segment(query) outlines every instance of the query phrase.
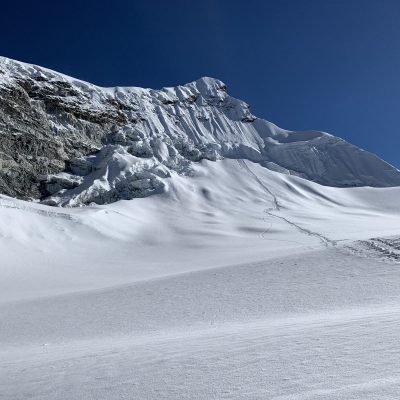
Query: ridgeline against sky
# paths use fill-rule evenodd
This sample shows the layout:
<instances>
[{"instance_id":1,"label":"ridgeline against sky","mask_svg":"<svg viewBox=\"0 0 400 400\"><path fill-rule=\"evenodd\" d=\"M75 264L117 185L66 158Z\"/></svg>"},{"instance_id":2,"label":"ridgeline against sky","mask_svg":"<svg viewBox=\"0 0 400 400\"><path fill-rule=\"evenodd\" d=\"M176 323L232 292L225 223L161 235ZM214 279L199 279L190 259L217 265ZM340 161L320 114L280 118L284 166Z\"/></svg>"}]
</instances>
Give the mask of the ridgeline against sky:
<instances>
[{"instance_id":1,"label":"ridgeline against sky","mask_svg":"<svg viewBox=\"0 0 400 400\"><path fill-rule=\"evenodd\" d=\"M317 0L289 1L219 0L197 1L84 1L57 2L45 0L40 2L23 1L3 4L0 20L0 55L44 66L102 86L136 86L157 88L185 83L203 76L217 77L227 83L231 94L248 102L255 114L288 129L298 130L313 129L330 132L377 154L398 167L400 104L400 23L400 3L394 0L376 1L352 0L321 1Z\"/></svg>"}]
</instances>

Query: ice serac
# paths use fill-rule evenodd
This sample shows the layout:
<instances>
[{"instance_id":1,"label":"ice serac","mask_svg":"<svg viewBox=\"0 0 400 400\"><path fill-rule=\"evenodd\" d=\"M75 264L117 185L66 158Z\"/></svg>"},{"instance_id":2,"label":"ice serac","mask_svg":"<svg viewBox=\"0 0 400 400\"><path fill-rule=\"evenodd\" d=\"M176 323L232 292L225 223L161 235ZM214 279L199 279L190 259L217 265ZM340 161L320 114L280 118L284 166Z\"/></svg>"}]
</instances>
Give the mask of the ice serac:
<instances>
[{"instance_id":1,"label":"ice serac","mask_svg":"<svg viewBox=\"0 0 400 400\"><path fill-rule=\"evenodd\" d=\"M206 77L185 85L157 90L128 87L103 88L36 66L0 57L0 192L13 197L39 199L46 204L76 206L93 203L101 204L159 193L168 189L168 178L175 174L191 175L193 164L204 159L215 161L225 158L248 159L274 171L295 175L328 186L369 186L384 187L400 185L400 171L373 155L329 134L320 132L293 132L282 129L269 122L254 116L246 103L228 95L225 84L219 80Z\"/></svg>"}]
</instances>

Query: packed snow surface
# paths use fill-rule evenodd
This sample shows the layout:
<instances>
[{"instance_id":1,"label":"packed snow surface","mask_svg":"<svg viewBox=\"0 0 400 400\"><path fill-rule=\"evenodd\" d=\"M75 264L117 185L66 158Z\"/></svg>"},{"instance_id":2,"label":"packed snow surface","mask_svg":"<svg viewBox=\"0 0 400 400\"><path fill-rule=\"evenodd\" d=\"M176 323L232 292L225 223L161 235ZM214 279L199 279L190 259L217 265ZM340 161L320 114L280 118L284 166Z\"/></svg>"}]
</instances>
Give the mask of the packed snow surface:
<instances>
[{"instance_id":1,"label":"packed snow surface","mask_svg":"<svg viewBox=\"0 0 400 400\"><path fill-rule=\"evenodd\" d=\"M400 388L399 351L400 325L400 188L343 188L327 187L292 175L275 172L249 160L224 159L216 161L203 160L192 165L190 175L173 174L165 180L169 190L146 198L81 208L57 208L0 197L0 398L5 400L136 399L398 399Z\"/></svg>"}]
</instances>

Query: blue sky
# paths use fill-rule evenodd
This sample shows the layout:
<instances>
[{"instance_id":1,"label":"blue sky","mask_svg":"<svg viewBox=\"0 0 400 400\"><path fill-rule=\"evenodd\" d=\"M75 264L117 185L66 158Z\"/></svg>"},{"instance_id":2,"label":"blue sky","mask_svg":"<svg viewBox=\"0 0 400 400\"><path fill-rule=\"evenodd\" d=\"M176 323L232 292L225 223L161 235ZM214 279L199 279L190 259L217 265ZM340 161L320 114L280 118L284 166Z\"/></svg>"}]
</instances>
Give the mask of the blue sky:
<instances>
[{"instance_id":1,"label":"blue sky","mask_svg":"<svg viewBox=\"0 0 400 400\"><path fill-rule=\"evenodd\" d=\"M400 168L399 146L400 107L400 0L285 0L267 1L211 0L195 1L173 0L55 1L33 1L3 2L0 20L0 55L34 63L104 86L139 86L156 88L186 83L204 75L222 79L228 86L229 93L248 102L256 115L267 119L284 128L295 130L315 129L330 132L379 155Z\"/></svg>"}]
</instances>

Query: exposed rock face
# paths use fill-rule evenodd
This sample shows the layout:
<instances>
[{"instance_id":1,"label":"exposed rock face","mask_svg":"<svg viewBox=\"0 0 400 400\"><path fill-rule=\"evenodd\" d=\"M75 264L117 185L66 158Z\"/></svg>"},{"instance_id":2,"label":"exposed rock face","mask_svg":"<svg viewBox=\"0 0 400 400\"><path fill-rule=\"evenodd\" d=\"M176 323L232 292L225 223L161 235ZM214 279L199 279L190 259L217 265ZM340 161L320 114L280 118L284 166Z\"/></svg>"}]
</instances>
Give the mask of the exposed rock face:
<instances>
[{"instance_id":1,"label":"exposed rock face","mask_svg":"<svg viewBox=\"0 0 400 400\"><path fill-rule=\"evenodd\" d=\"M70 83L57 80L57 76L40 74L39 70L32 72L24 72L22 65L6 59L0 59L0 189L1 193L20 198L38 198L42 196L38 179L40 175L61 172L65 167L65 162L74 157L78 157L100 149L102 140L115 124L125 122L124 115L120 113L111 105L106 109L90 108L91 99L82 91L71 87Z\"/></svg>"},{"instance_id":2,"label":"exposed rock face","mask_svg":"<svg viewBox=\"0 0 400 400\"><path fill-rule=\"evenodd\" d=\"M252 115L247 104L228 95L224 84L217 79L203 78L183 86L158 90L135 88L101 88L39 67L0 57L0 193L24 199L39 199L48 204L76 206L93 202L102 203L145 196L165 190L171 173L190 174L192 163L204 159L215 160L225 157L250 159L278 172L294 174L326 185L337 186L400 186L400 171L371 154L330 135L319 132L289 132Z\"/></svg>"}]
</instances>

